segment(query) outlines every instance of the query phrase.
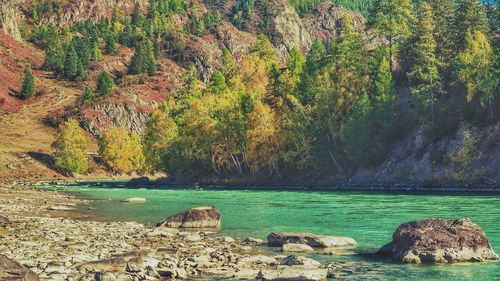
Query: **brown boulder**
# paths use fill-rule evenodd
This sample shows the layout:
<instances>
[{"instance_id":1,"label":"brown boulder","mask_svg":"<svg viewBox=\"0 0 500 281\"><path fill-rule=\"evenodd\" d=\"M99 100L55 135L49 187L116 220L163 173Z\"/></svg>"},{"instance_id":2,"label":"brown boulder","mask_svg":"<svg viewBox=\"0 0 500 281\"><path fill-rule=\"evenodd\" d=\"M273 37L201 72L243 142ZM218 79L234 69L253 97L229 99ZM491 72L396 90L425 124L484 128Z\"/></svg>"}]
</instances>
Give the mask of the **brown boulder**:
<instances>
[{"instance_id":1,"label":"brown boulder","mask_svg":"<svg viewBox=\"0 0 500 281\"><path fill-rule=\"evenodd\" d=\"M0 255L0 280L19 281L38 281L39 279L37 275L31 270L24 267L18 263L10 259L4 255Z\"/></svg>"},{"instance_id":2,"label":"brown boulder","mask_svg":"<svg viewBox=\"0 0 500 281\"><path fill-rule=\"evenodd\" d=\"M181 212L167 218L158 224L156 226L164 226L174 228L219 228L221 220L221 214L215 207L211 206L205 206L201 207L193 208L183 212Z\"/></svg>"},{"instance_id":3,"label":"brown boulder","mask_svg":"<svg viewBox=\"0 0 500 281\"><path fill-rule=\"evenodd\" d=\"M498 255L492 250L491 245L485 234L479 226L468 219L449 220L443 219L430 218L421 220L404 223L397 228L393 235L393 241L382 247L377 253L378 255L387 256L404 263L443 263L466 262L476 262L499 259Z\"/></svg>"}]
</instances>

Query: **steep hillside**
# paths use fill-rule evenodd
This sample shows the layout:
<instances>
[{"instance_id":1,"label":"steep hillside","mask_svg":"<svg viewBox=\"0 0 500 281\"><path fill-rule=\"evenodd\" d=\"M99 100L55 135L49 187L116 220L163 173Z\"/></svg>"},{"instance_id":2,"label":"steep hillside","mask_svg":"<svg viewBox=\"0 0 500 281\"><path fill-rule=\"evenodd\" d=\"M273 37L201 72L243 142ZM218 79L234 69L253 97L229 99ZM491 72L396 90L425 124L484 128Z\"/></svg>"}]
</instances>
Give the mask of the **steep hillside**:
<instances>
[{"instance_id":1,"label":"steep hillside","mask_svg":"<svg viewBox=\"0 0 500 281\"><path fill-rule=\"evenodd\" d=\"M58 0L22 1L0 1L0 122L3 132L0 142L0 180L58 178L62 175L54 168L51 147L57 127L69 119L76 119L91 142L85 153L92 159L89 177L110 175L101 164L103 137L110 128L118 127L141 136L148 164L132 172L149 171L174 174L187 181L208 181L231 180L255 183L294 182L300 184L330 184L349 181L362 184L403 182L424 184L445 183L498 185L500 181L499 107L497 62L498 36L479 7L477 31L490 34L484 38L479 34L456 36L453 47L441 43L442 39L424 36L445 36L452 31L437 32L439 25L423 25L431 20L424 16L439 17L424 6L412 6L399 27L408 35L392 34L383 27L368 24L364 17L328 1L300 1L278 0L260 1L100 0L96 1ZM467 76L457 74L468 58L464 49L482 37L491 46L479 76L472 68ZM32 67L36 85L35 95L25 100L19 98L25 69ZM113 83L106 91L101 89L100 80L105 73ZM439 42L430 52L425 41ZM107 164L105 168L117 175L121 172ZM477 82L483 75L489 77L483 82ZM471 30L465 26L449 27ZM387 45L398 45L389 50Z\"/></svg>"}]
</instances>

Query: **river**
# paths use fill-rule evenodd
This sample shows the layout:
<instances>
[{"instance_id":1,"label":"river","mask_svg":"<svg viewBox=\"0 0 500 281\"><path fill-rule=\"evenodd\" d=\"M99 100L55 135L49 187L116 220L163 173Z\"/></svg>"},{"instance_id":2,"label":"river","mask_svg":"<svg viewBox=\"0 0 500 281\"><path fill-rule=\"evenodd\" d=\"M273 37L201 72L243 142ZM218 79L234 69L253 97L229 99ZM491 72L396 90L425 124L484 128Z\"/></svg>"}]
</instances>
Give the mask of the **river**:
<instances>
[{"instance_id":1,"label":"river","mask_svg":"<svg viewBox=\"0 0 500 281\"><path fill-rule=\"evenodd\" d=\"M250 236L264 239L270 232L277 231L309 232L319 234L353 237L358 243L358 248L339 251L339 255L322 255L312 254L314 258L326 263L331 262L345 262L354 265L354 271L346 273L342 280L500 280L500 262L441 265L425 265L399 264L377 258L372 255L378 248L390 241L393 231L403 222L430 217L448 218L453 219L467 217L482 227L497 253L500 253L500 195L441 194L383 193L379 192L339 191L253 190L135 189L124 188L122 183L103 183L98 187L83 183L70 186L47 186L97 199L93 205L98 219L106 221L134 221L146 223L155 223L170 215L192 207L210 204L216 206L222 214L221 234L243 238ZM124 203L119 201L130 197L144 197L147 203Z\"/></svg>"}]
</instances>

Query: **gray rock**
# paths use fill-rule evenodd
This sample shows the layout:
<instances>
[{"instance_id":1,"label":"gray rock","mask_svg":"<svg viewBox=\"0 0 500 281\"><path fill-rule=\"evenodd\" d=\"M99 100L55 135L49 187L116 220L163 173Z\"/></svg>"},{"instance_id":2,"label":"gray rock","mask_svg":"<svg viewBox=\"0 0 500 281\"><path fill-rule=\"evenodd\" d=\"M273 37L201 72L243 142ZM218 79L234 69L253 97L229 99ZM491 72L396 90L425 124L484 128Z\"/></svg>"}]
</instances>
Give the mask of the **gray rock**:
<instances>
[{"instance_id":1,"label":"gray rock","mask_svg":"<svg viewBox=\"0 0 500 281\"><path fill-rule=\"evenodd\" d=\"M292 281L315 281L326 280L327 273L327 269L319 268L315 268L295 266L279 266L275 269L271 269L261 270L255 279L261 280L276 281L285 281L283 280Z\"/></svg>"},{"instance_id":2,"label":"gray rock","mask_svg":"<svg viewBox=\"0 0 500 281\"><path fill-rule=\"evenodd\" d=\"M280 247L287 243L304 244L308 245L312 247L321 247L325 248L334 247L351 247L356 246L356 242L354 239L346 237L326 236L318 235L307 233L280 232L275 232L270 234L267 238L269 246L274 247Z\"/></svg>"},{"instance_id":3,"label":"gray rock","mask_svg":"<svg viewBox=\"0 0 500 281\"><path fill-rule=\"evenodd\" d=\"M284 252L307 252L314 251L314 249L310 246L305 244L287 243L285 244L283 244L281 250Z\"/></svg>"}]
</instances>

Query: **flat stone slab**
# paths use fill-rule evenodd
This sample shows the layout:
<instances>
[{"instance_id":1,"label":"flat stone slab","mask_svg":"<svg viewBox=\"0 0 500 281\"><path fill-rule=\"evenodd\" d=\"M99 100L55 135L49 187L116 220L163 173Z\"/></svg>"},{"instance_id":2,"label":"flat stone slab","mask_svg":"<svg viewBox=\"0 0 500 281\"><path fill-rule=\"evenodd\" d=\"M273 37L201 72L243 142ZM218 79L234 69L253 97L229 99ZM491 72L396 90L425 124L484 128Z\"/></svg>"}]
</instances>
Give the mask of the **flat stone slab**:
<instances>
[{"instance_id":1,"label":"flat stone slab","mask_svg":"<svg viewBox=\"0 0 500 281\"><path fill-rule=\"evenodd\" d=\"M308 245L312 247L327 248L336 247L352 247L356 246L356 242L353 238L345 237L329 236L317 235L309 233L280 232L274 232L267 236L268 244L271 247L280 247L288 243L299 244L303 244Z\"/></svg>"}]
</instances>

